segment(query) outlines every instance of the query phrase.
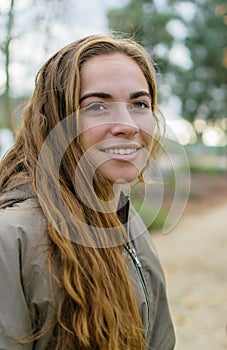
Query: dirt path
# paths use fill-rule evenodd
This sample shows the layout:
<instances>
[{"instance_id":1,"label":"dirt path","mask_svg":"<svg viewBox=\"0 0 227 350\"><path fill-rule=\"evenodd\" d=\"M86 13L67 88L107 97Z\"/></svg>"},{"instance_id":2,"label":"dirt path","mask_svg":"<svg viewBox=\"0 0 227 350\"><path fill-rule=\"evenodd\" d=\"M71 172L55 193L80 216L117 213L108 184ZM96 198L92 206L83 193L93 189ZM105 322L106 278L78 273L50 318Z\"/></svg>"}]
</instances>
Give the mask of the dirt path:
<instances>
[{"instance_id":1,"label":"dirt path","mask_svg":"<svg viewBox=\"0 0 227 350\"><path fill-rule=\"evenodd\" d=\"M227 239L227 203L223 203L213 206L208 206L207 210L202 210L201 214L190 212L182 217L180 223L167 235L152 233L153 240L157 248L165 270L169 297L171 308L176 330L177 340L176 350L222 350L227 349Z\"/></svg>"}]
</instances>

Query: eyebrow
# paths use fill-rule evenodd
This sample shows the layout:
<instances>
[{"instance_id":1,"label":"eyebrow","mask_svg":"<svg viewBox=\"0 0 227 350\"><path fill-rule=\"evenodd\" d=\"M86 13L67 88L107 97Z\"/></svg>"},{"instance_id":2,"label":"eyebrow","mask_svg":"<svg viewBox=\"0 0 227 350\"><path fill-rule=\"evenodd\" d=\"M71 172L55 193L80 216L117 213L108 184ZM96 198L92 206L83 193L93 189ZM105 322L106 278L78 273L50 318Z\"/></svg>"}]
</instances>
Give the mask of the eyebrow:
<instances>
[{"instance_id":1,"label":"eyebrow","mask_svg":"<svg viewBox=\"0 0 227 350\"><path fill-rule=\"evenodd\" d=\"M101 98L108 99L112 97L110 94L101 92L92 92L88 93L84 95L80 98L79 103L80 103L87 98L92 97L97 97Z\"/></svg>"},{"instance_id":2,"label":"eyebrow","mask_svg":"<svg viewBox=\"0 0 227 350\"><path fill-rule=\"evenodd\" d=\"M111 99L112 97L112 95L107 93L101 92L91 92L86 94L81 97L79 103L80 103L87 98L92 97L97 97L105 99ZM132 99L143 96L149 96L147 97L151 98L151 94L147 91L143 91L143 90L141 91L137 91L133 93L129 94L131 100Z\"/></svg>"},{"instance_id":3,"label":"eyebrow","mask_svg":"<svg viewBox=\"0 0 227 350\"><path fill-rule=\"evenodd\" d=\"M147 97L151 98L151 94L147 91L137 91L139 92L135 92L131 94L130 95L130 99L132 99L143 96L149 96Z\"/></svg>"}]
</instances>

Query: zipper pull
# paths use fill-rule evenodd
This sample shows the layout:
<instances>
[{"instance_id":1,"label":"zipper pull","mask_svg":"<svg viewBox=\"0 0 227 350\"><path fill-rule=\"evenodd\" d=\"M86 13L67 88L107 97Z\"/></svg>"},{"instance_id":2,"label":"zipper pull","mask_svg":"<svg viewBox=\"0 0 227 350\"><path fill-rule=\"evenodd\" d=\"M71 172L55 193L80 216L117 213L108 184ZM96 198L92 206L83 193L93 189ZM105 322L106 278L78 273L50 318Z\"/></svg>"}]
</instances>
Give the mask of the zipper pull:
<instances>
[{"instance_id":1,"label":"zipper pull","mask_svg":"<svg viewBox=\"0 0 227 350\"><path fill-rule=\"evenodd\" d=\"M131 249L133 259L135 260L136 264L140 269L142 266L137 256L135 249L133 247L129 248Z\"/></svg>"},{"instance_id":2,"label":"zipper pull","mask_svg":"<svg viewBox=\"0 0 227 350\"><path fill-rule=\"evenodd\" d=\"M143 267L142 266L137 256L135 249L128 244L126 246L125 244L126 250L127 250L134 261L137 267L139 268Z\"/></svg>"}]
</instances>

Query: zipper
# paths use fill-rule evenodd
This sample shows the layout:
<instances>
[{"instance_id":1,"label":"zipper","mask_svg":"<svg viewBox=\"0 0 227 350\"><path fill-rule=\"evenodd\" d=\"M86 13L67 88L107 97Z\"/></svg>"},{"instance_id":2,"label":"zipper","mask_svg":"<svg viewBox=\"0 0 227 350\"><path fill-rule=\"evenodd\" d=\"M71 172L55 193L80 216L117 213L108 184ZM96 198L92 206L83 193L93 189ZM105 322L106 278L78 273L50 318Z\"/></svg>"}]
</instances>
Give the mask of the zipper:
<instances>
[{"instance_id":1,"label":"zipper","mask_svg":"<svg viewBox=\"0 0 227 350\"><path fill-rule=\"evenodd\" d=\"M129 243L125 243L124 246L125 248L128 252L133 261L135 267L144 292L145 297L148 311L148 326L147 331L149 330L150 326L150 316L151 308L148 290L147 287L142 271L142 266L139 260L135 250Z\"/></svg>"},{"instance_id":2,"label":"zipper","mask_svg":"<svg viewBox=\"0 0 227 350\"><path fill-rule=\"evenodd\" d=\"M150 326L151 311L151 307L148 290L147 287L142 271L142 266L140 262L136 253L136 251L133 246L129 243L130 241L130 236L128 218L129 209L130 201L128 196L125 196L123 192L121 192L120 197L119 203L123 203L124 205L119 207L118 211L117 209L117 214L120 220L124 226L126 230L128 238L129 241L124 243L124 246L131 258L135 267L137 274L143 289L147 306L148 314L148 326L147 331L149 330ZM127 199L126 203L125 199Z\"/></svg>"}]
</instances>

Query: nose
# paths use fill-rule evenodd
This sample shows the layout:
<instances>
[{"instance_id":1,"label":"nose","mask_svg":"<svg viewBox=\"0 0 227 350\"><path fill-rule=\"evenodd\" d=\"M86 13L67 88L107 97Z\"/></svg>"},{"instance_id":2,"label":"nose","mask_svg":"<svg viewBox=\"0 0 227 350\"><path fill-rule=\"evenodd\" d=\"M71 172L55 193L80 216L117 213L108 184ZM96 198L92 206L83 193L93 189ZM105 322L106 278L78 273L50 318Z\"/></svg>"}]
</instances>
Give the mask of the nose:
<instances>
[{"instance_id":1,"label":"nose","mask_svg":"<svg viewBox=\"0 0 227 350\"><path fill-rule=\"evenodd\" d=\"M118 106L117 111L116 109L113 117L113 121L111 124L111 131L112 135L116 136L118 135L123 136L130 137L138 133L139 132L139 128L135 121L131 116L129 110L128 110L126 105L121 105L123 106Z\"/></svg>"}]
</instances>

